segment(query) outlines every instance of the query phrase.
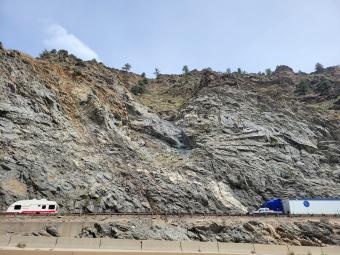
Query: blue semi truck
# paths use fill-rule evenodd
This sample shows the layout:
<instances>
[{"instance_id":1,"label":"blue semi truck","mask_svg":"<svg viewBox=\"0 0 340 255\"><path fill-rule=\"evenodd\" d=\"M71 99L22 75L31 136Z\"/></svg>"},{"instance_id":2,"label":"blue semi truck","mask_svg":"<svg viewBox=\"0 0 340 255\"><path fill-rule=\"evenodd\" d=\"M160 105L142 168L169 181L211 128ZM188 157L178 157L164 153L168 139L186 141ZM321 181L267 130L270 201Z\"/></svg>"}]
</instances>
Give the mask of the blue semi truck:
<instances>
[{"instance_id":1,"label":"blue semi truck","mask_svg":"<svg viewBox=\"0 0 340 255\"><path fill-rule=\"evenodd\" d=\"M264 202L262 206L257 210L250 213L253 214L290 214L294 215L295 214L312 215L316 214L325 215L340 215L340 198L321 199L317 198L312 199L310 198L305 198L303 199L274 199Z\"/></svg>"}]
</instances>

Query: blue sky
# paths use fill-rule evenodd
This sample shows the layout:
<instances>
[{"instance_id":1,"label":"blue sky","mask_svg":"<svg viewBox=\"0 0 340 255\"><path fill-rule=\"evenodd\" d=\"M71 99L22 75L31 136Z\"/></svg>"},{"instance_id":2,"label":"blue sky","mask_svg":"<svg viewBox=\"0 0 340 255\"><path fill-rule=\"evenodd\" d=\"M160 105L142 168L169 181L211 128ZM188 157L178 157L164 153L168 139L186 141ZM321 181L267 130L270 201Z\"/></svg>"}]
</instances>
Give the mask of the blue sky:
<instances>
[{"instance_id":1,"label":"blue sky","mask_svg":"<svg viewBox=\"0 0 340 255\"><path fill-rule=\"evenodd\" d=\"M185 63L190 69L210 67L218 71L225 71L228 67L235 71L239 67L249 72L257 72L266 68L274 69L277 64L286 64L297 70L312 72L316 62L320 62L325 66L340 65L340 1L334 0L260 0L254 1L198 0L114 0L88 1L84 0L0 0L0 39L6 48L17 49L36 57L43 49L64 48L84 59L96 58L111 67L120 68L127 62L132 65L132 71L139 73L144 72L151 75L156 66L164 73L179 73Z\"/></svg>"}]
</instances>

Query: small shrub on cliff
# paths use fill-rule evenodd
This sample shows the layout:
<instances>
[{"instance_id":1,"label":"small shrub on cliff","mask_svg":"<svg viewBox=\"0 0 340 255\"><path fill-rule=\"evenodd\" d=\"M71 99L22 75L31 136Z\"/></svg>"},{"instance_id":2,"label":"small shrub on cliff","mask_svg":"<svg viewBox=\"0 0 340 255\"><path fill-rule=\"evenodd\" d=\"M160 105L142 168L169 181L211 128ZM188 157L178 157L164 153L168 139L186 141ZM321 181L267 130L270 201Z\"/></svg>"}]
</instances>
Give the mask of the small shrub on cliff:
<instances>
[{"instance_id":1,"label":"small shrub on cliff","mask_svg":"<svg viewBox=\"0 0 340 255\"><path fill-rule=\"evenodd\" d=\"M74 69L73 71L73 75L74 79L75 77L82 76L82 72L78 69Z\"/></svg>"},{"instance_id":2,"label":"small shrub on cliff","mask_svg":"<svg viewBox=\"0 0 340 255\"><path fill-rule=\"evenodd\" d=\"M86 66L85 62L80 59L76 60L76 61L75 65L81 67L85 67Z\"/></svg>"},{"instance_id":3,"label":"small shrub on cliff","mask_svg":"<svg viewBox=\"0 0 340 255\"><path fill-rule=\"evenodd\" d=\"M304 80L302 80L297 86L294 92L297 95L306 95L307 93L310 89L310 83L308 81Z\"/></svg>"},{"instance_id":4,"label":"small shrub on cliff","mask_svg":"<svg viewBox=\"0 0 340 255\"><path fill-rule=\"evenodd\" d=\"M44 58L48 57L49 53L49 51L45 49L46 50L42 50L44 51L40 53L39 56L40 58Z\"/></svg>"},{"instance_id":5,"label":"small shrub on cliff","mask_svg":"<svg viewBox=\"0 0 340 255\"><path fill-rule=\"evenodd\" d=\"M145 78L146 76L145 72L142 72L141 75L142 78Z\"/></svg>"},{"instance_id":6,"label":"small shrub on cliff","mask_svg":"<svg viewBox=\"0 0 340 255\"><path fill-rule=\"evenodd\" d=\"M265 73L268 77L269 76L273 73L272 72L270 68L266 68L268 69L265 69Z\"/></svg>"},{"instance_id":7,"label":"small shrub on cliff","mask_svg":"<svg viewBox=\"0 0 340 255\"><path fill-rule=\"evenodd\" d=\"M317 83L316 87L316 91L320 93L320 95L325 96L323 95L328 95L330 91L331 87L330 83L327 81L321 81Z\"/></svg>"},{"instance_id":8,"label":"small shrub on cliff","mask_svg":"<svg viewBox=\"0 0 340 255\"><path fill-rule=\"evenodd\" d=\"M58 51L58 55L67 56L68 56L68 51L66 50L62 49Z\"/></svg>"},{"instance_id":9,"label":"small shrub on cliff","mask_svg":"<svg viewBox=\"0 0 340 255\"><path fill-rule=\"evenodd\" d=\"M134 85L131 89L131 91L134 95L138 95L143 94L147 91L146 86L148 83L148 81L145 77L144 79L138 81L137 85Z\"/></svg>"},{"instance_id":10,"label":"small shrub on cliff","mask_svg":"<svg viewBox=\"0 0 340 255\"><path fill-rule=\"evenodd\" d=\"M231 73L231 69L229 68L227 68L226 71L229 75Z\"/></svg>"},{"instance_id":11,"label":"small shrub on cliff","mask_svg":"<svg viewBox=\"0 0 340 255\"><path fill-rule=\"evenodd\" d=\"M241 68L237 68L237 73L242 74L242 69Z\"/></svg>"},{"instance_id":12,"label":"small shrub on cliff","mask_svg":"<svg viewBox=\"0 0 340 255\"><path fill-rule=\"evenodd\" d=\"M203 69L202 70L202 71L207 72L212 72L213 71L212 68L208 67Z\"/></svg>"},{"instance_id":13,"label":"small shrub on cliff","mask_svg":"<svg viewBox=\"0 0 340 255\"><path fill-rule=\"evenodd\" d=\"M144 77L142 81L146 86L148 83L148 79Z\"/></svg>"},{"instance_id":14,"label":"small shrub on cliff","mask_svg":"<svg viewBox=\"0 0 340 255\"><path fill-rule=\"evenodd\" d=\"M18 242L20 243L17 243L16 247L21 248L25 248L26 247L26 243L22 242Z\"/></svg>"},{"instance_id":15,"label":"small shrub on cliff","mask_svg":"<svg viewBox=\"0 0 340 255\"><path fill-rule=\"evenodd\" d=\"M148 84L148 80L146 79L141 79L143 80L139 80L137 84L140 86L146 86L144 85Z\"/></svg>"},{"instance_id":16,"label":"small shrub on cliff","mask_svg":"<svg viewBox=\"0 0 340 255\"><path fill-rule=\"evenodd\" d=\"M146 90L145 86L136 85L131 88L131 91L134 95L138 95L143 94L147 91Z\"/></svg>"},{"instance_id":17,"label":"small shrub on cliff","mask_svg":"<svg viewBox=\"0 0 340 255\"><path fill-rule=\"evenodd\" d=\"M140 93L139 89L137 85L135 85L131 88L131 92L135 95L139 95Z\"/></svg>"}]
</instances>

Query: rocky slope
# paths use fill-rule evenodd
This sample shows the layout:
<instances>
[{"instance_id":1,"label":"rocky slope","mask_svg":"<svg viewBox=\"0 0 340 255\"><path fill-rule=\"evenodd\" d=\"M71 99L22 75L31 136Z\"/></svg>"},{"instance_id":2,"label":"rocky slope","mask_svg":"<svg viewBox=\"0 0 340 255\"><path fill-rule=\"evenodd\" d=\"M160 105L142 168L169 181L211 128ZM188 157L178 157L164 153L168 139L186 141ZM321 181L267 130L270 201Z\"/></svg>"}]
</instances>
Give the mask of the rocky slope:
<instances>
[{"instance_id":1,"label":"rocky slope","mask_svg":"<svg viewBox=\"0 0 340 255\"><path fill-rule=\"evenodd\" d=\"M327 68L324 72L311 74L295 73L288 67L281 66L270 76L252 74L218 73L207 70L193 71L186 75L162 75L157 79L149 79L148 93L136 96L129 91L142 77L133 73L119 71L93 61L82 61L64 51L47 53L37 60L22 53L0 48L0 205L5 209L7 205L19 199L32 198L45 198L56 200L61 206L63 211L169 212L245 212L256 207L266 199L274 197L320 197L340 196L340 117L338 107L339 101L340 67ZM309 80L311 88L307 95L297 96L293 93L301 80ZM317 87L320 81L327 81L327 90L320 91Z\"/></svg>"},{"instance_id":2,"label":"rocky slope","mask_svg":"<svg viewBox=\"0 0 340 255\"><path fill-rule=\"evenodd\" d=\"M180 222L173 222L166 224L152 224L148 221L136 220L124 223L117 222L105 223L98 222L92 227L84 227L78 236L91 238L106 237L122 239L132 239L145 240L149 239L162 240L190 240L208 242L217 242L251 243L274 244L287 244L301 246L313 246L340 245L340 226L336 223L331 223L326 220L298 222L298 221L278 224L277 222L269 223L265 223L258 219L257 220L237 221L227 224L213 222L208 223L183 224ZM52 228L47 227L47 231ZM42 235L37 232L36 235Z\"/></svg>"}]
</instances>

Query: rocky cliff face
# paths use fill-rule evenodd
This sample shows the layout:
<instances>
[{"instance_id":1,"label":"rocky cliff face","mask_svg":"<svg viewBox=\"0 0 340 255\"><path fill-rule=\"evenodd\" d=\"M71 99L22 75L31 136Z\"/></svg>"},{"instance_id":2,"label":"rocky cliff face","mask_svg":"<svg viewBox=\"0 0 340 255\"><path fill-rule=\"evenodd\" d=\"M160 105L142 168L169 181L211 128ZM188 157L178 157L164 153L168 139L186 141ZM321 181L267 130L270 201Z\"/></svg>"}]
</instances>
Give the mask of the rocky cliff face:
<instances>
[{"instance_id":1,"label":"rocky cliff face","mask_svg":"<svg viewBox=\"0 0 340 255\"><path fill-rule=\"evenodd\" d=\"M45 54L41 59L34 59L22 53L0 48L0 203L3 208L18 199L35 198L45 198L56 200L64 211L169 212L245 212L261 204L263 200L273 197L291 197L340 196L340 116L336 106L339 99L339 67L327 69L321 74L297 74L287 67L280 67L270 76L250 74L230 74L205 71L193 71L186 75L163 75L147 84L148 93L138 96L133 95L129 89L143 78L136 74L114 70L94 61L82 61L62 51ZM306 96L295 96L293 91L302 78L311 82L312 90ZM328 90L322 94L312 85L325 80L329 83Z\"/></svg>"}]
</instances>

